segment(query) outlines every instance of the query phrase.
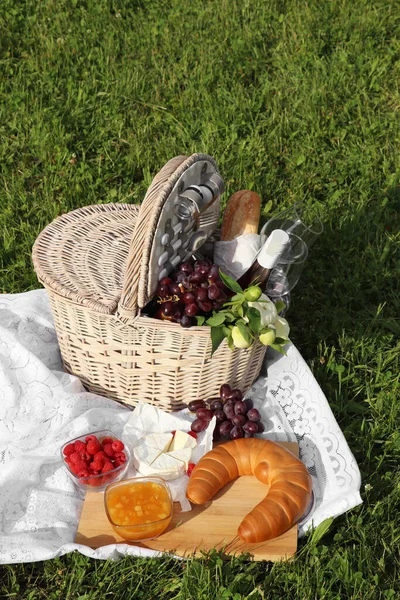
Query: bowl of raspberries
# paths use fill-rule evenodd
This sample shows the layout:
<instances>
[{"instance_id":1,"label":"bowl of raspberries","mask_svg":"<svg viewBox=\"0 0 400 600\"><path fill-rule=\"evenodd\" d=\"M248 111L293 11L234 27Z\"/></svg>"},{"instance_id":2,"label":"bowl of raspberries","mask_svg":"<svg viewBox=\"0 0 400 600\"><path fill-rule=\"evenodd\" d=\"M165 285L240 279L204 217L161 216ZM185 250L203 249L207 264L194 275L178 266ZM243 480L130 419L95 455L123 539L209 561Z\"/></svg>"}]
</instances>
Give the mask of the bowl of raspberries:
<instances>
[{"instance_id":1,"label":"bowl of raspberries","mask_svg":"<svg viewBox=\"0 0 400 600\"><path fill-rule=\"evenodd\" d=\"M130 458L129 450L122 440L117 438L111 431L102 430L86 434L71 440L61 447L61 457L68 473L78 487L85 490L90 489L102 491L111 483L123 479L128 469Z\"/></svg>"}]
</instances>

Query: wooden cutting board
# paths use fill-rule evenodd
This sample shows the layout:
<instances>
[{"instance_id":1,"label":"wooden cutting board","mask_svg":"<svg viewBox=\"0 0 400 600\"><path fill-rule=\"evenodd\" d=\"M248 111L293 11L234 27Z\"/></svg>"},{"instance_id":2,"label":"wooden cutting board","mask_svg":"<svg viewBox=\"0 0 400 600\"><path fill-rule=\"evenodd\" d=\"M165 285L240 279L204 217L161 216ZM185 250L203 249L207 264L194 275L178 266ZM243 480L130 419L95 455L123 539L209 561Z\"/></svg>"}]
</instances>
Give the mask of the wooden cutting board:
<instances>
[{"instance_id":1,"label":"wooden cutting board","mask_svg":"<svg viewBox=\"0 0 400 600\"><path fill-rule=\"evenodd\" d=\"M198 556L204 551L208 551L214 548L223 551L227 558L231 555L237 555L248 552L254 560L264 560L275 561L284 560L294 555L297 549L297 541L298 529L296 525L279 537L262 543L254 544L245 543L237 535L238 526L245 515L259 502L265 497L268 487L252 476L243 476L227 485L209 502L200 506L192 505L192 510L188 512L180 512L180 503L174 503L174 511L171 523L166 531L156 539L145 542L131 544L138 546L171 553L181 557ZM86 545L94 549L111 544L128 542L116 534L107 519L104 507L104 493L87 491L76 536L76 543ZM280 443L297 456L298 456L298 443Z\"/></svg>"}]
</instances>

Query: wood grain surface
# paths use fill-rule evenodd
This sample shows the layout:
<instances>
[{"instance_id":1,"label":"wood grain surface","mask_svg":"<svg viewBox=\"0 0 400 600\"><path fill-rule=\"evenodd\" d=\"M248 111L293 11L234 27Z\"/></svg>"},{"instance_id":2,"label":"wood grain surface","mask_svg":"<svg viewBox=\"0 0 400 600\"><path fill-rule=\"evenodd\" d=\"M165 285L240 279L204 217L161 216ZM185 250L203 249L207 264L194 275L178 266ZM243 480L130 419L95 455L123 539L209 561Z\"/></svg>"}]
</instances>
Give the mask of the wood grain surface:
<instances>
[{"instance_id":1,"label":"wood grain surface","mask_svg":"<svg viewBox=\"0 0 400 600\"><path fill-rule=\"evenodd\" d=\"M166 531L158 538L144 542L131 544L138 546L172 553L180 557L199 556L203 552L215 548L223 551L226 556L244 553L249 553L254 560L278 561L287 559L294 555L297 549L297 524L279 538L256 544L249 544L242 541L237 535L237 529L244 516L259 502L264 498L269 487L260 483L254 476L242 476L226 486L209 502L201 506L192 506L192 511L180 512L180 503L174 503L174 511L171 523ZM128 542L115 533L107 518L104 507L104 493L87 492L76 536L76 543L87 545L94 549L111 544ZM294 443L281 443L284 446L298 457L298 445Z\"/></svg>"}]
</instances>

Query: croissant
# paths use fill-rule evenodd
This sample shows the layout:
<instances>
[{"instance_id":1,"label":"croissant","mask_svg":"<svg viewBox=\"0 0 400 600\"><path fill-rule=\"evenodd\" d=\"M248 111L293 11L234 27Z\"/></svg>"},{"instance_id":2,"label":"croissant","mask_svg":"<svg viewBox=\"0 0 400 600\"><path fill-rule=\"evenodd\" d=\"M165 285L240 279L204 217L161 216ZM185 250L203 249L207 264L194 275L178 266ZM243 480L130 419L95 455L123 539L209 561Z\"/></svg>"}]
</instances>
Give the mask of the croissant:
<instances>
[{"instance_id":1,"label":"croissant","mask_svg":"<svg viewBox=\"0 0 400 600\"><path fill-rule=\"evenodd\" d=\"M219 445L201 458L191 474L187 489L187 498L195 504L203 504L209 500L230 481L242 475L253 475L260 481L270 486L267 496L249 513L245 516L238 529L238 535L246 542L252 543L265 541L277 537L292 527L305 512L311 498L312 480L304 464L290 452L275 442L254 438L242 438Z\"/></svg>"}]
</instances>

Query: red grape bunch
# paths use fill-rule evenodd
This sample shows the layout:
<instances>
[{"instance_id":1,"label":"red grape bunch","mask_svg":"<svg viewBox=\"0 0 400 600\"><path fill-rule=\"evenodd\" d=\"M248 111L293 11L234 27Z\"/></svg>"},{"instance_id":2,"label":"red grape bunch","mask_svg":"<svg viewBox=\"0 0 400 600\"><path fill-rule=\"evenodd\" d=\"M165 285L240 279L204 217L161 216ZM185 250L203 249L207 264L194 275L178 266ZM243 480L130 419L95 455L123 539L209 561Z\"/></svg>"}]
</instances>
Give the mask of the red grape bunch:
<instances>
[{"instance_id":1,"label":"red grape bunch","mask_svg":"<svg viewBox=\"0 0 400 600\"><path fill-rule=\"evenodd\" d=\"M257 433L262 433L264 429L259 411L253 407L253 403L251 399L243 399L243 395L239 389L233 389L227 384L223 384L220 389L220 397L212 399L207 403L203 400L196 400L189 403L188 407L190 411L195 413L197 418L192 422L191 429L195 432L199 432L206 429L214 415L216 418L216 426L214 432L214 440L218 440L222 438L237 439L245 437L252 437Z\"/></svg>"},{"instance_id":2,"label":"red grape bunch","mask_svg":"<svg viewBox=\"0 0 400 600\"><path fill-rule=\"evenodd\" d=\"M227 299L229 291L220 278L218 265L213 264L207 259L195 261L193 265L188 262L181 263L178 269L169 276L161 279L158 286L156 301L158 308L153 316L164 320L168 320L178 323L183 327L189 327L196 324L195 315L207 315L214 310L218 310Z\"/></svg>"}]
</instances>

